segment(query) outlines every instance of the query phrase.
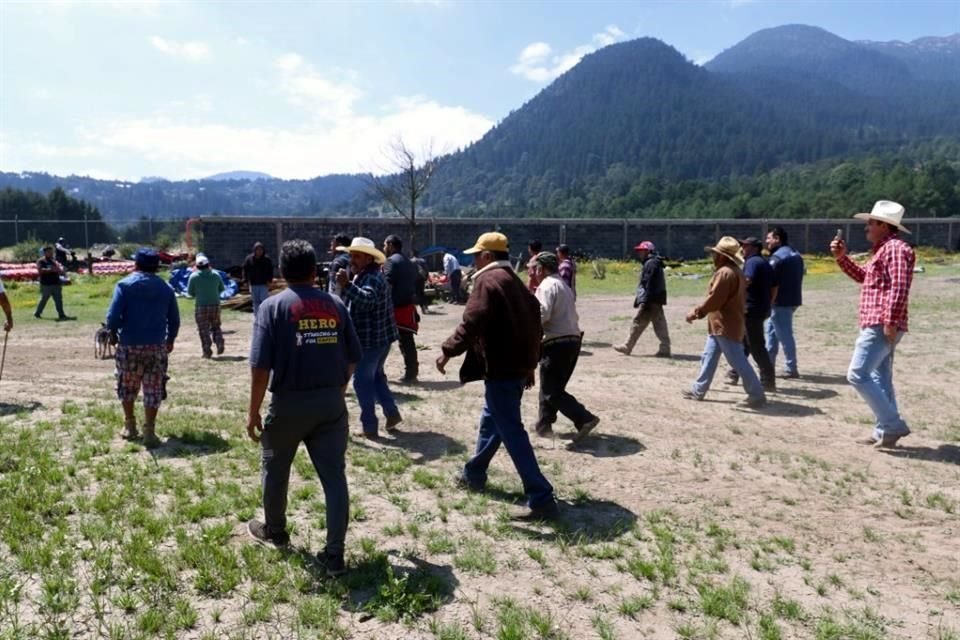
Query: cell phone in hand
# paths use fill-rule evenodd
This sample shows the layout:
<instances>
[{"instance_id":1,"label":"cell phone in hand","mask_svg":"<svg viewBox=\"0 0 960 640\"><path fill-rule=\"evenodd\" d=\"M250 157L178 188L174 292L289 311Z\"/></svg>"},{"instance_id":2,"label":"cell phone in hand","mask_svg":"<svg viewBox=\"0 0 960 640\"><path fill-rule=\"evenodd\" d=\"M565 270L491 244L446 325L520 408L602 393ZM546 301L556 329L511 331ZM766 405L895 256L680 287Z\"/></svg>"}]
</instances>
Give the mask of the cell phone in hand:
<instances>
[{"instance_id":1,"label":"cell phone in hand","mask_svg":"<svg viewBox=\"0 0 960 640\"><path fill-rule=\"evenodd\" d=\"M834 240L837 241L843 241L843 230L839 228L838 228L836 232Z\"/></svg>"}]
</instances>

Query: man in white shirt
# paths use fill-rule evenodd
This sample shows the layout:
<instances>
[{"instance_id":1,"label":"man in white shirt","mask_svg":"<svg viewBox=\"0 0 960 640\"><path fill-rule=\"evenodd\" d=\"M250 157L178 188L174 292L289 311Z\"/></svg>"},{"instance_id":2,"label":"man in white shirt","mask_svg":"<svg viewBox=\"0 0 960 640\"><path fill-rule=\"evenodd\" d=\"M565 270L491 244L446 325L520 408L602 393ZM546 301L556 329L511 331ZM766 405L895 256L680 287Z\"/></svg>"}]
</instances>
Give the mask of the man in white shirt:
<instances>
[{"instance_id":1,"label":"man in white shirt","mask_svg":"<svg viewBox=\"0 0 960 640\"><path fill-rule=\"evenodd\" d=\"M542 252L533 257L534 267L539 283L535 295L541 305L541 320L543 331L540 365L539 417L535 432L542 437L552 435L552 426L559 412L572 421L577 431L573 443L581 442L597 425L600 418L591 413L573 396L565 390L575 368L579 357L582 335L579 329L574 292L559 275L559 259L554 253Z\"/></svg>"},{"instance_id":2,"label":"man in white shirt","mask_svg":"<svg viewBox=\"0 0 960 640\"><path fill-rule=\"evenodd\" d=\"M458 304L462 301L461 290L462 274L458 260L452 253L446 252L443 257L443 269L450 285L451 295L451 303Z\"/></svg>"}]
</instances>

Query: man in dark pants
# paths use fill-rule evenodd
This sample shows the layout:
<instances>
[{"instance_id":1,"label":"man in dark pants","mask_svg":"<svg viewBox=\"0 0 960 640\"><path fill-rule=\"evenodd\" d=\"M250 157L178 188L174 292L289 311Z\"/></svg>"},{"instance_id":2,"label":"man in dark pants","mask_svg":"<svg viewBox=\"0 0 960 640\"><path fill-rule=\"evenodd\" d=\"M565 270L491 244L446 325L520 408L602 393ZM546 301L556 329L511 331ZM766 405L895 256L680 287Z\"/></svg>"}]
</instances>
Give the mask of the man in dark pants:
<instances>
[{"instance_id":1,"label":"man in dark pants","mask_svg":"<svg viewBox=\"0 0 960 640\"><path fill-rule=\"evenodd\" d=\"M266 255L263 243L258 241L254 244L252 253L246 257L242 267L244 280L248 283L253 307L253 313L255 318L260 305L269 297L269 285L273 281L274 269L272 260Z\"/></svg>"},{"instance_id":2,"label":"man in dark pants","mask_svg":"<svg viewBox=\"0 0 960 640\"><path fill-rule=\"evenodd\" d=\"M404 361L405 373L399 382L403 384L416 384L418 376L418 357L415 340L418 329L418 317L416 308L418 267L402 253L402 241L397 235L390 235L384 240L383 251L387 258L383 266L383 274L391 290L394 315L399 335L399 347Z\"/></svg>"},{"instance_id":3,"label":"man in dark pants","mask_svg":"<svg viewBox=\"0 0 960 640\"><path fill-rule=\"evenodd\" d=\"M542 252L533 258L539 283L535 296L540 304L543 333L540 361L540 381L539 416L535 432L541 436L550 436L559 412L573 422L577 432L573 439L574 443L581 441L598 425L599 418L586 409L576 398L566 391L566 387L577 365L581 346L582 334L579 328L575 294L559 273L560 266L558 256L548 252Z\"/></svg>"},{"instance_id":4,"label":"man in dark pants","mask_svg":"<svg viewBox=\"0 0 960 640\"><path fill-rule=\"evenodd\" d=\"M507 236L491 231L480 236L474 247L464 253L476 255L472 291L466 304L461 323L442 346L442 354L436 361L437 369L443 374L450 358L466 354L460 373L461 383L484 379L484 405L481 416L475 454L468 460L457 482L472 491L481 491L485 488L489 464L503 442L521 478L529 509L515 515L515 519L530 520L553 519L559 515L553 488L542 473L521 418L521 402L524 389L531 387L539 358L541 331L539 304L511 267Z\"/></svg>"},{"instance_id":5,"label":"man in dark pants","mask_svg":"<svg viewBox=\"0 0 960 640\"><path fill-rule=\"evenodd\" d=\"M650 241L643 241L634 248L642 264L642 268L633 306L637 309L628 338L624 344L613 346L616 351L625 355L630 355L636 343L647 327L651 324L660 343L656 357L670 358L671 354L671 346L668 327L663 309L667 302L667 292L663 261L657 252L654 243Z\"/></svg>"},{"instance_id":6,"label":"man in dark pants","mask_svg":"<svg viewBox=\"0 0 960 640\"><path fill-rule=\"evenodd\" d=\"M251 386L247 431L250 438L262 446L262 480L265 521L249 520L248 531L256 541L281 546L290 542L286 527L287 494L290 468L299 445L303 441L325 493L327 540L325 549L316 556L329 576L345 573L344 544L348 522L349 500L345 468L345 456L348 438L348 416L344 397L348 382L360 357L360 344L349 314L340 300L314 287L318 262L313 247L303 239L285 242L281 251L281 273L289 287L282 293L271 297L262 304L255 320L250 352ZM261 421L260 411L269 381L272 396L266 419Z\"/></svg>"},{"instance_id":7,"label":"man in dark pants","mask_svg":"<svg viewBox=\"0 0 960 640\"><path fill-rule=\"evenodd\" d=\"M776 391L775 371L766 348L764 334L764 322L769 317L772 298L773 270L768 261L763 258L761 254L763 243L755 237L749 237L740 240L745 262L743 272L747 282L744 351L753 358L759 370L761 383L765 391ZM732 368L727 375L728 384L735 385L739 384L739 376Z\"/></svg>"},{"instance_id":8,"label":"man in dark pants","mask_svg":"<svg viewBox=\"0 0 960 640\"><path fill-rule=\"evenodd\" d=\"M40 319L48 300L52 297L58 314L57 321L73 320L74 318L66 315L63 308L61 275L64 271L63 265L55 260L53 247L45 246L43 250L43 257L36 263L38 272L41 292L41 298L34 314L36 318Z\"/></svg>"}]
</instances>

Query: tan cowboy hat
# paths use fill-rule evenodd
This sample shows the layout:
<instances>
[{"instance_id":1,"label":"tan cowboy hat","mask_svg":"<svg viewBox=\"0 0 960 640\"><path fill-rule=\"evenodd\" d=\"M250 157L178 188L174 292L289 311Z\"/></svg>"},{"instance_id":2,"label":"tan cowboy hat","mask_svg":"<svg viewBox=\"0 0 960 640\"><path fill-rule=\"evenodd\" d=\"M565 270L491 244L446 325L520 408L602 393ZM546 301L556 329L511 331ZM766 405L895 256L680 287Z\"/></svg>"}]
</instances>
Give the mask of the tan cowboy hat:
<instances>
[{"instance_id":1,"label":"tan cowboy hat","mask_svg":"<svg viewBox=\"0 0 960 640\"><path fill-rule=\"evenodd\" d=\"M905 212L905 208L898 203L892 201L880 200L875 203L870 213L859 213L852 216L857 219L867 220L871 219L890 224L896 227L907 234L911 233L901 222Z\"/></svg>"},{"instance_id":2,"label":"tan cowboy hat","mask_svg":"<svg viewBox=\"0 0 960 640\"><path fill-rule=\"evenodd\" d=\"M477 240L474 246L462 252L467 255L480 253L484 251L505 252L509 252L509 245L507 237L503 234L498 232L489 232L480 235Z\"/></svg>"},{"instance_id":3,"label":"tan cowboy hat","mask_svg":"<svg viewBox=\"0 0 960 640\"><path fill-rule=\"evenodd\" d=\"M354 253L360 253L372 256L377 264L383 264L386 260L385 255L379 250L371 239L363 237L354 237L349 246L339 246L335 247L335 251L340 251Z\"/></svg>"},{"instance_id":4,"label":"tan cowboy hat","mask_svg":"<svg viewBox=\"0 0 960 640\"><path fill-rule=\"evenodd\" d=\"M716 245L712 247L708 246L704 248L706 250L731 259L737 266L742 267L744 263L740 242L736 238L729 236L725 236L720 239Z\"/></svg>"}]
</instances>

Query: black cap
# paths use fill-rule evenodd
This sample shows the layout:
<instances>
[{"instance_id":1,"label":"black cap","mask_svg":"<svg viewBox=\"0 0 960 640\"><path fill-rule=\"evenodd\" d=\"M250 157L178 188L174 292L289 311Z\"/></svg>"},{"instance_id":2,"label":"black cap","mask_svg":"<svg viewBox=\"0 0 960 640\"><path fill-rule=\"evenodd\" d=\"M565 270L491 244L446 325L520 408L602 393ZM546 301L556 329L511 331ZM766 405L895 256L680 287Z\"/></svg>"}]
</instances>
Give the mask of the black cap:
<instances>
[{"instance_id":1,"label":"black cap","mask_svg":"<svg viewBox=\"0 0 960 640\"><path fill-rule=\"evenodd\" d=\"M758 238L751 236L747 237L739 240L741 245L751 245L759 248L763 248L763 243Z\"/></svg>"}]
</instances>

